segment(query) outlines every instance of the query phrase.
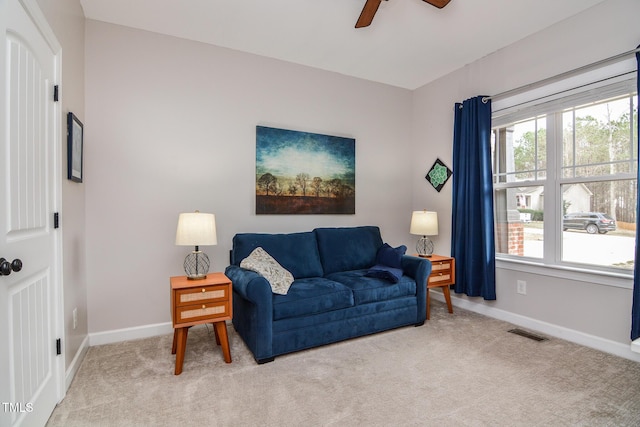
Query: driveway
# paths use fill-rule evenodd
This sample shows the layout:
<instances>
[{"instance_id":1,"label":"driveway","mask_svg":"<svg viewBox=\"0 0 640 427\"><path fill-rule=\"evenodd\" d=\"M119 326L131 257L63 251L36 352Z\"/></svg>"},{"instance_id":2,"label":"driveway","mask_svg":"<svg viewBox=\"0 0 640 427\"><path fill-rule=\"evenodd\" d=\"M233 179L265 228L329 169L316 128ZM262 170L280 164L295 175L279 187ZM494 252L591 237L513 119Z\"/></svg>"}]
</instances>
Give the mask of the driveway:
<instances>
[{"instance_id":1,"label":"driveway","mask_svg":"<svg viewBox=\"0 0 640 427\"><path fill-rule=\"evenodd\" d=\"M635 246L635 239L634 235L604 234L589 234L584 231L563 231L563 261L603 266L611 266L632 269L634 264ZM525 227L525 235L524 256L542 258L543 250L542 229Z\"/></svg>"}]
</instances>

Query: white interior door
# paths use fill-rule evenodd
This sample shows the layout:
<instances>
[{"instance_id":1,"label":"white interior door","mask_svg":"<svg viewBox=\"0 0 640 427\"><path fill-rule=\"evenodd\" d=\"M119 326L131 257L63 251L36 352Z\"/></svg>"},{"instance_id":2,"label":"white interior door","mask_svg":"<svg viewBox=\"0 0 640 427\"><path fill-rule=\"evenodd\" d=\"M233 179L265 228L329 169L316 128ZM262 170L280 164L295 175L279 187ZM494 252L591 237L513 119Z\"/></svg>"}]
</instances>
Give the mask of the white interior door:
<instances>
[{"instance_id":1,"label":"white interior door","mask_svg":"<svg viewBox=\"0 0 640 427\"><path fill-rule=\"evenodd\" d=\"M56 354L56 339L61 337L60 306L60 232L53 228L53 214L59 205L59 156L59 108L52 98L59 68L57 41L52 45L51 34L37 6L33 0L0 0L0 25L3 41L0 51L0 180L0 256L11 264L15 258L22 261L22 270L3 273L0 266L0 426L44 425L63 393L63 359Z\"/></svg>"}]
</instances>

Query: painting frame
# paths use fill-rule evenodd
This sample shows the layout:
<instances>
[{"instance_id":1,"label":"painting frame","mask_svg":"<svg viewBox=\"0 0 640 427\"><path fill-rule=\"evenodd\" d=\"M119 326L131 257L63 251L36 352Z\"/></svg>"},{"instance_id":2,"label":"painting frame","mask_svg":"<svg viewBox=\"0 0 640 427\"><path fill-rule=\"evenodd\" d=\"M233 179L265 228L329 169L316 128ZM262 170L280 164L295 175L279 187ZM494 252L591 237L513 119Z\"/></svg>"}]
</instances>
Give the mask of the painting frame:
<instances>
[{"instance_id":1,"label":"painting frame","mask_svg":"<svg viewBox=\"0 0 640 427\"><path fill-rule=\"evenodd\" d=\"M256 125L255 213L259 215L270 214L340 214L355 215L355 138L345 137Z\"/></svg>"},{"instance_id":2,"label":"painting frame","mask_svg":"<svg viewBox=\"0 0 640 427\"><path fill-rule=\"evenodd\" d=\"M83 124L71 111L67 115L67 178L74 182L83 183Z\"/></svg>"}]
</instances>

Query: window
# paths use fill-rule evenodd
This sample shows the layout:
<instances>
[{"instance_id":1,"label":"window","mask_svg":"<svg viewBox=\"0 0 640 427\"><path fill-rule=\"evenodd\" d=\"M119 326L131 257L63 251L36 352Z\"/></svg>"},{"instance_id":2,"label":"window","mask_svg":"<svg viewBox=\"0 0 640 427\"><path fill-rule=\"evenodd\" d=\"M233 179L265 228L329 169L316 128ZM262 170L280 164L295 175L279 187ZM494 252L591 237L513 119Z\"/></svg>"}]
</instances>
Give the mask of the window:
<instances>
[{"instance_id":1,"label":"window","mask_svg":"<svg viewBox=\"0 0 640 427\"><path fill-rule=\"evenodd\" d=\"M566 97L557 97L551 102L532 104L493 118L492 151L494 182L496 253L499 258L526 259L546 265L562 265L588 269L632 274L635 253L637 177L637 98L632 79L573 94Z\"/></svg>"}]
</instances>

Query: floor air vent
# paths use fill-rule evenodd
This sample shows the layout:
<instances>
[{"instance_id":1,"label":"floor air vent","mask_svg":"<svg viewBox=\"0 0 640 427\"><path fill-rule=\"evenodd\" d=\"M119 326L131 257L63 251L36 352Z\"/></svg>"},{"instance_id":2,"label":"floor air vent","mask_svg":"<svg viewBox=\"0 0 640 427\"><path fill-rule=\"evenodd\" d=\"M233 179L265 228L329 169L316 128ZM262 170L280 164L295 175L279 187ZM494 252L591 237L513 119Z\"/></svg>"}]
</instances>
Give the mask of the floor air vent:
<instances>
[{"instance_id":1,"label":"floor air vent","mask_svg":"<svg viewBox=\"0 0 640 427\"><path fill-rule=\"evenodd\" d=\"M547 338L516 328L517 329L512 329L508 331L508 332L528 338L538 342L547 340Z\"/></svg>"}]
</instances>

